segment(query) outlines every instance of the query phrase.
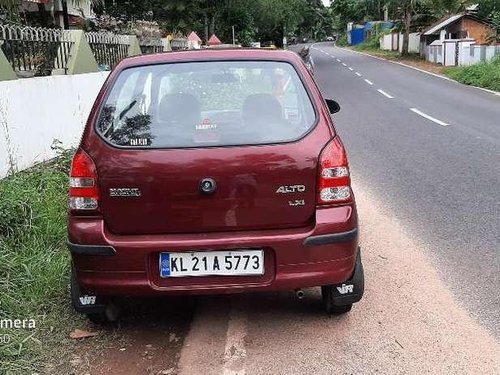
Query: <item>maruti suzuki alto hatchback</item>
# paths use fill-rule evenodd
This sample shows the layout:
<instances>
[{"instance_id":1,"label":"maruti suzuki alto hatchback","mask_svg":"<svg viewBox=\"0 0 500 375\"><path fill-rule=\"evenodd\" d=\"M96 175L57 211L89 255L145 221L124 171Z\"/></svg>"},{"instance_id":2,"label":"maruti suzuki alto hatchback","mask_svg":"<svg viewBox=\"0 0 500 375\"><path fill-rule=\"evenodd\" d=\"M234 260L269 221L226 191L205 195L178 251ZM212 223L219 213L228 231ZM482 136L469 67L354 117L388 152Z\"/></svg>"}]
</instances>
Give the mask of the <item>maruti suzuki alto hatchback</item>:
<instances>
[{"instance_id":1,"label":"maruti suzuki alto hatchback","mask_svg":"<svg viewBox=\"0 0 500 375\"><path fill-rule=\"evenodd\" d=\"M364 290L363 270L358 245L358 220L346 153L330 117L340 109L334 100L324 100L310 72L297 54L288 51L235 49L185 51L127 58L118 64L110 74L95 102L71 167L69 198L68 245L72 258L72 302L77 311L87 314L91 320L104 322L117 319L116 301L122 296L167 296L182 294L219 294L293 290L301 297L303 288L320 287L326 311L331 314L345 313L361 298Z\"/></svg>"}]
</instances>

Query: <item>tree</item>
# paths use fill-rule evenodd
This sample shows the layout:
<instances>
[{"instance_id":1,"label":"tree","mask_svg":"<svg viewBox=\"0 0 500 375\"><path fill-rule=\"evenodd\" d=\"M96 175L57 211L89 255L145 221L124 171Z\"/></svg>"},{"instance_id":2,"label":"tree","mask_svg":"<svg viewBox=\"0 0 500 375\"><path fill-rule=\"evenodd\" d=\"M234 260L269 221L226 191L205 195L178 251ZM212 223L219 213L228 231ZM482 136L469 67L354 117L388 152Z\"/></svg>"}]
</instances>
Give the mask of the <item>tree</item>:
<instances>
[{"instance_id":1,"label":"tree","mask_svg":"<svg viewBox=\"0 0 500 375\"><path fill-rule=\"evenodd\" d=\"M334 24L336 29L340 31L345 31L347 26L347 22L357 22L362 21L365 16L365 14L361 5L363 1L353 0L335 0L331 5L332 13L334 17Z\"/></svg>"},{"instance_id":2,"label":"tree","mask_svg":"<svg viewBox=\"0 0 500 375\"><path fill-rule=\"evenodd\" d=\"M428 7L436 18L440 18L444 16L451 15L461 12L465 11L467 7L472 4L472 0L426 0L425 2Z\"/></svg>"},{"instance_id":3,"label":"tree","mask_svg":"<svg viewBox=\"0 0 500 375\"><path fill-rule=\"evenodd\" d=\"M491 42L500 42L500 4L498 0L479 0L478 3L478 11L477 15L480 17L490 21L493 26L496 30L495 34L490 36Z\"/></svg>"}]
</instances>

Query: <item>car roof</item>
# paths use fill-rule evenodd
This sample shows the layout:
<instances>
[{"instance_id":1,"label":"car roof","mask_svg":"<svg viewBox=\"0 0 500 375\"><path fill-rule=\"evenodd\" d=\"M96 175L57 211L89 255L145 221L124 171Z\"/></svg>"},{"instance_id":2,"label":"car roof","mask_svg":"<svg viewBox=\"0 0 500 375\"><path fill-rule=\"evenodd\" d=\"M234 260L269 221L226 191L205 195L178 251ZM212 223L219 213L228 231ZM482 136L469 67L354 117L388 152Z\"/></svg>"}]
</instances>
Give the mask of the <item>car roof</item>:
<instances>
[{"instance_id":1,"label":"car roof","mask_svg":"<svg viewBox=\"0 0 500 375\"><path fill-rule=\"evenodd\" d=\"M215 60L213 61L224 60L259 60L282 61L296 63L301 62L300 57L294 52L282 50L273 50L258 48L231 48L213 49L212 48L199 50L188 50L136 56L123 59L117 66L118 70L136 66L144 65L159 64L171 62L205 61Z\"/></svg>"}]
</instances>

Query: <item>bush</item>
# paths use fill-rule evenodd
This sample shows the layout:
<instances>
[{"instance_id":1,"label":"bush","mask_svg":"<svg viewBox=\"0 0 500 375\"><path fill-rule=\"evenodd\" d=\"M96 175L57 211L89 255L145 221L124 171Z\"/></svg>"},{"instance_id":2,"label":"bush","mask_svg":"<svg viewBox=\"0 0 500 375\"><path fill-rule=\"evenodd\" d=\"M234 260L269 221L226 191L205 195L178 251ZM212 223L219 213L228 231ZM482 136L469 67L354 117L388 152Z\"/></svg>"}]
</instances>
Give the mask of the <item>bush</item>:
<instances>
[{"instance_id":1,"label":"bush","mask_svg":"<svg viewBox=\"0 0 500 375\"><path fill-rule=\"evenodd\" d=\"M483 62L475 65L464 67L445 68L444 73L451 78L465 84L486 88L497 91L500 91L500 56L498 56L490 62Z\"/></svg>"},{"instance_id":2,"label":"bush","mask_svg":"<svg viewBox=\"0 0 500 375\"><path fill-rule=\"evenodd\" d=\"M336 42L336 44L337 46L344 47L348 45L347 34L342 34L338 39Z\"/></svg>"},{"instance_id":3,"label":"bush","mask_svg":"<svg viewBox=\"0 0 500 375\"><path fill-rule=\"evenodd\" d=\"M361 43L355 46L354 48L358 50L378 50L380 49L380 45L379 38L380 40L380 35L373 35Z\"/></svg>"}]
</instances>

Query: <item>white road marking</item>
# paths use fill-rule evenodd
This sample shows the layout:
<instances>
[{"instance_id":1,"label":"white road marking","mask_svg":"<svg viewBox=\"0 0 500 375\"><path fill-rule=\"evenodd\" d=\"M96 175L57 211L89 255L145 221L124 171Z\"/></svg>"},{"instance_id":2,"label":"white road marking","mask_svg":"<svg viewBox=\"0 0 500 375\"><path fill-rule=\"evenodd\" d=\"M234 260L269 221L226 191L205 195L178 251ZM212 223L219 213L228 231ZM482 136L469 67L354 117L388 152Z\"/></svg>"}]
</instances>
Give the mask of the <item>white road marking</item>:
<instances>
[{"instance_id":1,"label":"white road marking","mask_svg":"<svg viewBox=\"0 0 500 375\"><path fill-rule=\"evenodd\" d=\"M355 72L356 75L360 77L362 76L359 72Z\"/></svg>"},{"instance_id":2,"label":"white road marking","mask_svg":"<svg viewBox=\"0 0 500 375\"><path fill-rule=\"evenodd\" d=\"M386 97L390 99L393 99L394 97L384 91L380 89L377 90L377 91Z\"/></svg>"},{"instance_id":3,"label":"white road marking","mask_svg":"<svg viewBox=\"0 0 500 375\"><path fill-rule=\"evenodd\" d=\"M343 66L347 66L347 64L346 63L342 63Z\"/></svg>"},{"instance_id":4,"label":"white road marking","mask_svg":"<svg viewBox=\"0 0 500 375\"><path fill-rule=\"evenodd\" d=\"M336 60L337 62L341 62L341 60L337 58Z\"/></svg>"},{"instance_id":5,"label":"white road marking","mask_svg":"<svg viewBox=\"0 0 500 375\"><path fill-rule=\"evenodd\" d=\"M445 76L434 73L406 64L396 61L389 60L381 57L375 56L369 54L340 47L340 48L345 50L351 52L367 56L376 59L390 63L395 64L419 71L426 74L452 82L460 85L464 85L459 82ZM466 86L468 87L472 87L491 94L498 96L500 96L500 92L479 87L475 86Z\"/></svg>"},{"instance_id":6,"label":"white road marking","mask_svg":"<svg viewBox=\"0 0 500 375\"><path fill-rule=\"evenodd\" d=\"M371 81L367 79L364 80L367 84L372 85L373 85L373 81L372 83Z\"/></svg>"},{"instance_id":7,"label":"white road marking","mask_svg":"<svg viewBox=\"0 0 500 375\"><path fill-rule=\"evenodd\" d=\"M435 118L431 116L426 114L415 108L410 108L410 110L419 115L429 120L442 126L448 126L449 124Z\"/></svg>"},{"instance_id":8,"label":"white road marking","mask_svg":"<svg viewBox=\"0 0 500 375\"><path fill-rule=\"evenodd\" d=\"M347 68L351 71L353 71L355 70L351 67Z\"/></svg>"},{"instance_id":9,"label":"white road marking","mask_svg":"<svg viewBox=\"0 0 500 375\"><path fill-rule=\"evenodd\" d=\"M245 359L246 355L245 342L247 320L245 312L245 303L242 304L237 302L235 303L241 306L234 306L234 299L231 308L227 331L227 336L224 354L223 375L245 375Z\"/></svg>"}]
</instances>

